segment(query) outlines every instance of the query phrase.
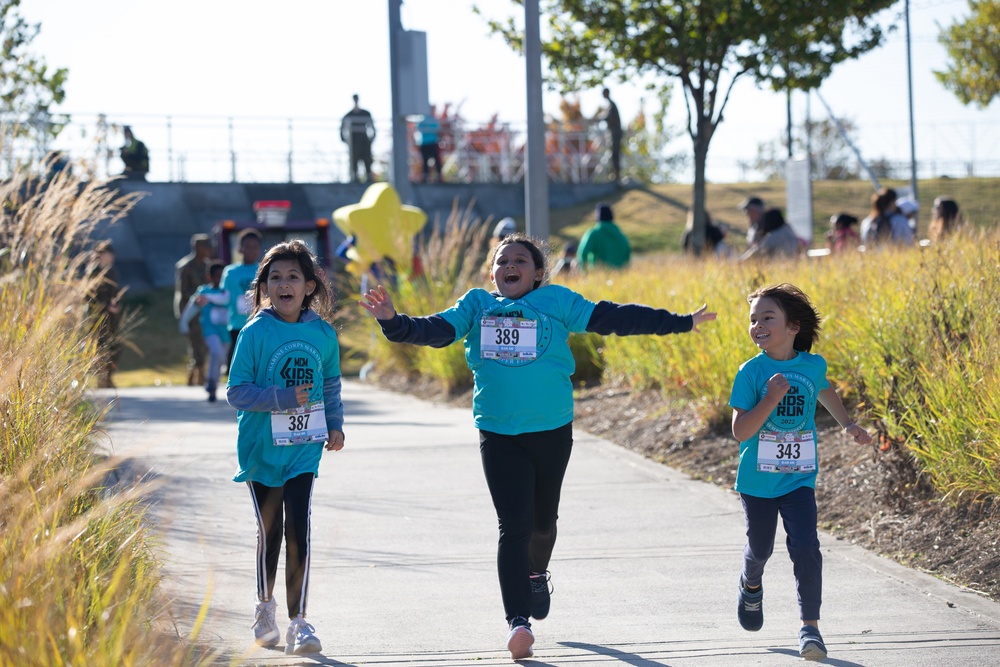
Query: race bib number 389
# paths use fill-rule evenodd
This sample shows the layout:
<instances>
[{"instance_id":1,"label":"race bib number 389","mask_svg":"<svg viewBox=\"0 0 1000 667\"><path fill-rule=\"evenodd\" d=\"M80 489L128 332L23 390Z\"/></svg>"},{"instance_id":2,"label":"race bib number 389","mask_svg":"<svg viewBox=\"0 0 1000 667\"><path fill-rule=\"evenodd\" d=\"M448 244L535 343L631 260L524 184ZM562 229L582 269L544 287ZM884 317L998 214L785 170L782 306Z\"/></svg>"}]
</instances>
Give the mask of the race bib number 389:
<instances>
[{"instance_id":1,"label":"race bib number 389","mask_svg":"<svg viewBox=\"0 0 1000 667\"><path fill-rule=\"evenodd\" d=\"M271 421L273 442L277 446L284 446L299 445L325 442L328 437L324 403L320 401L289 410L272 413Z\"/></svg>"},{"instance_id":2,"label":"race bib number 389","mask_svg":"<svg viewBox=\"0 0 1000 667\"><path fill-rule=\"evenodd\" d=\"M485 359L534 359L537 355L537 324L536 320L513 317L483 317L481 321L481 336L480 343L481 357Z\"/></svg>"},{"instance_id":3,"label":"race bib number 389","mask_svg":"<svg viewBox=\"0 0 1000 667\"><path fill-rule=\"evenodd\" d=\"M761 472L786 473L812 473L816 471L816 448L813 430L806 431L761 431L758 438L758 449L757 470Z\"/></svg>"}]
</instances>

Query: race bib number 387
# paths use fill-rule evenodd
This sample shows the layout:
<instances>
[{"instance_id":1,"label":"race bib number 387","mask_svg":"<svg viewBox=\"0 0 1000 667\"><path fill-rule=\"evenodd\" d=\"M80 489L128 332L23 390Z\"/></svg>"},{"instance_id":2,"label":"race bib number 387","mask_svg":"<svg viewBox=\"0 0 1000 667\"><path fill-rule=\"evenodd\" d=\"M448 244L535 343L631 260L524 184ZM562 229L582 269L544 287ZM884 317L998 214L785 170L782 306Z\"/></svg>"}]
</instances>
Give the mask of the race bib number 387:
<instances>
[{"instance_id":1,"label":"race bib number 387","mask_svg":"<svg viewBox=\"0 0 1000 667\"><path fill-rule=\"evenodd\" d=\"M537 355L537 321L533 320L514 317L482 317L481 322L481 336L480 343L481 357L485 359L534 359Z\"/></svg>"},{"instance_id":2,"label":"race bib number 387","mask_svg":"<svg viewBox=\"0 0 1000 667\"><path fill-rule=\"evenodd\" d=\"M277 446L284 446L299 445L325 442L328 437L324 403L320 401L289 410L272 413L271 421L273 442Z\"/></svg>"},{"instance_id":3,"label":"race bib number 387","mask_svg":"<svg viewBox=\"0 0 1000 667\"><path fill-rule=\"evenodd\" d=\"M806 431L761 431L758 438L758 449L757 470L761 472L786 473L811 473L816 471L816 448L813 430Z\"/></svg>"}]
</instances>

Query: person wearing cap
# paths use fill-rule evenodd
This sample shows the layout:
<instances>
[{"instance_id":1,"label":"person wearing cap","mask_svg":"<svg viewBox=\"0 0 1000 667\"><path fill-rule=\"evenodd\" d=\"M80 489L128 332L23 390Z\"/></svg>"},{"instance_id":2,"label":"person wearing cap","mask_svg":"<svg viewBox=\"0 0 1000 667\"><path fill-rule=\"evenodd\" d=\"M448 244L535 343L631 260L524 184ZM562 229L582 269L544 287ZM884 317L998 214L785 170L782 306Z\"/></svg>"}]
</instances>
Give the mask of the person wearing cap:
<instances>
[{"instance_id":1,"label":"person wearing cap","mask_svg":"<svg viewBox=\"0 0 1000 667\"><path fill-rule=\"evenodd\" d=\"M114 388L112 374L116 368L121 349L118 332L122 316L121 294L125 291L120 288L120 277L114 265L115 251L111 241L102 241L94 247L94 260L90 275L90 288L86 296L90 314L97 323L97 345L101 360L98 370L98 387L103 388Z\"/></svg>"},{"instance_id":2,"label":"person wearing cap","mask_svg":"<svg viewBox=\"0 0 1000 667\"><path fill-rule=\"evenodd\" d=\"M895 202L897 210L906 218L912 234L916 234L917 230L917 214L919 211L919 206L918 202L908 197L900 197Z\"/></svg>"},{"instance_id":3,"label":"person wearing cap","mask_svg":"<svg viewBox=\"0 0 1000 667\"><path fill-rule=\"evenodd\" d=\"M209 236L205 234L194 234L191 238L191 252L175 263L174 317L180 320L191 298L198 288L208 282L207 263L213 253ZM189 324L187 334L189 359L187 385L198 386L204 383L205 369L208 353L199 318L193 318Z\"/></svg>"},{"instance_id":4,"label":"person wearing cap","mask_svg":"<svg viewBox=\"0 0 1000 667\"><path fill-rule=\"evenodd\" d=\"M627 238L614 221L611 207L606 204L600 204L596 209L597 223L584 233L577 250L577 261L580 268L585 270L600 266L616 268L624 267L630 261L631 251L630 244Z\"/></svg>"},{"instance_id":5,"label":"person wearing cap","mask_svg":"<svg viewBox=\"0 0 1000 667\"><path fill-rule=\"evenodd\" d=\"M746 237L748 248L753 246L757 242L760 230L760 223L765 210L765 205L762 199L757 196L752 196L743 200L737 208L746 215L748 222L748 226Z\"/></svg>"}]
</instances>

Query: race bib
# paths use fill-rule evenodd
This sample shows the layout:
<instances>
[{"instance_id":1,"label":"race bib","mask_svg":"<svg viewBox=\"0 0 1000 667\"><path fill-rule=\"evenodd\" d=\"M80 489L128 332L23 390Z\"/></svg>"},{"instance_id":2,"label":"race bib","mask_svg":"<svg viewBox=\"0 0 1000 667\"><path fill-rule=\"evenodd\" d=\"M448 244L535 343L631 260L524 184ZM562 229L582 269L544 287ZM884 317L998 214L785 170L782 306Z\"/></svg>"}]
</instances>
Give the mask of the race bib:
<instances>
[{"instance_id":1,"label":"race bib","mask_svg":"<svg viewBox=\"0 0 1000 667\"><path fill-rule=\"evenodd\" d=\"M816 473L816 448L813 430L807 431L761 431L758 438L758 447L757 470L761 472L784 473Z\"/></svg>"},{"instance_id":2,"label":"race bib","mask_svg":"<svg viewBox=\"0 0 1000 667\"><path fill-rule=\"evenodd\" d=\"M289 410L272 412L271 420L273 444L277 446L290 446L326 442L328 435L328 430L325 418L325 404L321 401L302 406Z\"/></svg>"},{"instance_id":3,"label":"race bib","mask_svg":"<svg viewBox=\"0 0 1000 667\"><path fill-rule=\"evenodd\" d=\"M481 338L480 343L481 355L482 359L535 359L537 355L537 334L538 324L536 320L513 317L482 317L481 322Z\"/></svg>"}]
</instances>

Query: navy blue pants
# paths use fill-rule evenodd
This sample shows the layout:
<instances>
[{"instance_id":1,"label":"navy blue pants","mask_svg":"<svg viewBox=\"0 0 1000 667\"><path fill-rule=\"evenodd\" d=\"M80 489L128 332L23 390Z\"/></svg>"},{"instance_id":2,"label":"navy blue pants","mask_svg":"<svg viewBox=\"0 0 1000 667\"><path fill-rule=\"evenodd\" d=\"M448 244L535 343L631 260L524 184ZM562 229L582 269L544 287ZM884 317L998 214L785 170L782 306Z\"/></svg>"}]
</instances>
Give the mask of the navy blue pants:
<instances>
[{"instance_id":1,"label":"navy blue pants","mask_svg":"<svg viewBox=\"0 0 1000 667\"><path fill-rule=\"evenodd\" d=\"M481 430L480 435L482 464L499 523L498 575L507 622L518 616L529 618L531 605L530 572L546 572L556 539L556 523L562 483L572 449L572 423L553 430L513 435L503 435Z\"/></svg>"},{"instance_id":2,"label":"navy blue pants","mask_svg":"<svg viewBox=\"0 0 1000 667\"><path fill-rule=\"evenodd\" d=\"M286 600L289 618L305 615L309 580L311 505L311 497L315 476L311 473L306 473L288 480L282 487L271 487L255 482L247 482L253 503L257 525L257 549L256 553L257 595L260 600L271 600L276 577L283 535L286 543L285 568Z\"/></svg>"},{"instance_id":3,"label":"navy blue pants","mask_svg":"<svg viewBox=\"0 0 1000 667\"><path fill-rule=\"evenodd\" d=\"M740 494L745 516L747 541L743 553L743 579L748 586L761 585L765 564L773 552L778 518L780 514L787 537L786 545L793 566L801 620L819 620L822 592L822 559L817 531L817 511L814 488L801 487L785 495L775 498L764 498Z\"/></svg>"}]
</instances>

